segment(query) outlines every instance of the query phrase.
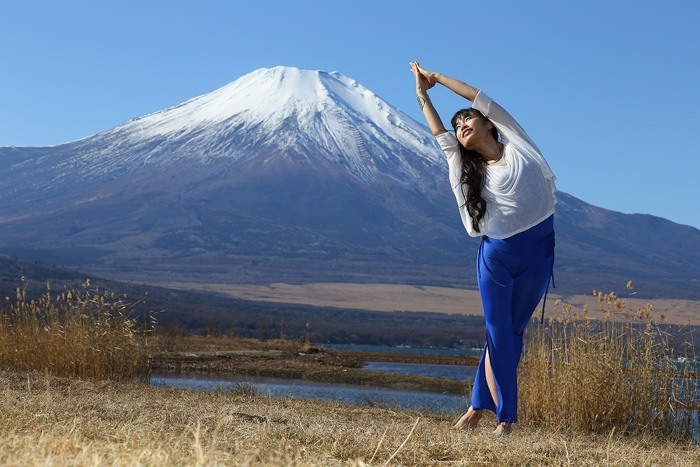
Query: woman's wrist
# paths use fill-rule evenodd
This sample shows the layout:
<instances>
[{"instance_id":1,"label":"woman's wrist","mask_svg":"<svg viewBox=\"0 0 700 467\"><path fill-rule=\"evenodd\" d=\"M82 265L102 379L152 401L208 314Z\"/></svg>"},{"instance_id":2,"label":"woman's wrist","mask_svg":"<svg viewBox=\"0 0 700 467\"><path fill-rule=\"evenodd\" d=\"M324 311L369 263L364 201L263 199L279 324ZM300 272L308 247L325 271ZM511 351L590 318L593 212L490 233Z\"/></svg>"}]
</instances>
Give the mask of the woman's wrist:
<instances>
[{"instance_id":1,"label":"woman's wrist","mask_svg":"<svg viewBox=\"0 0 700 467\"><path fill-rule=\"evenodd\" d=\"M427 94L419 94L417 97L418 105L422 111L426 103L430 100Z\"/></svg>"}]
</instances>

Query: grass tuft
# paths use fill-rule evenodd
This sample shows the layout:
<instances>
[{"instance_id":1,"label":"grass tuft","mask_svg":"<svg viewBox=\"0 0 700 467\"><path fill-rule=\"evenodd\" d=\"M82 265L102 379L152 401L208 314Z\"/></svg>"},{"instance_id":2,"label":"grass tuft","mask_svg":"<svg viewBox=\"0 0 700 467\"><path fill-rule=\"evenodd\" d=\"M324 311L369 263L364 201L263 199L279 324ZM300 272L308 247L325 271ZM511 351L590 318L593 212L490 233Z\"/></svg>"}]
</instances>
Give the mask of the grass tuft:
<instances>
[{"instance_id":1,"label":"grass tuft","mask_svg":"<svg viewBox=\"0 0 700 467\"><path fill-rule=\"evenodd\" d=\"M594 293L599 305L595 320L585 306L580 312L558 300L555 305L559 319L550 318L548 326L533 326L527 336L520 378L521 413L525 421L558 429L606 434L648 434L674 440L691 440L696 437L698 405L697 395L698 385L694 356L691 349L673 349L671 338L654 318L651 306L633 308L615 294Z\"/></svg>"},{"instance_id":2,"label":"grass tuft","mask_svg":"<svg viewBox=\"0 0 700 467\"><path fill-rule=\"evenodd\" d=\"M102 380L107 379L125 379L147 374L149 367L146 333L137 326L136 320L127 317L127 307L122 298L108 291L90 290L90 284L87 280L82 290L64 290L54 294L48 282L46 290L39 299L28 299L23 287L17 287L15 301L6 296L5 306L0 312L0 370L23 372L40 371L59 376L69 376Z\"/></svg>"}]
</instances>

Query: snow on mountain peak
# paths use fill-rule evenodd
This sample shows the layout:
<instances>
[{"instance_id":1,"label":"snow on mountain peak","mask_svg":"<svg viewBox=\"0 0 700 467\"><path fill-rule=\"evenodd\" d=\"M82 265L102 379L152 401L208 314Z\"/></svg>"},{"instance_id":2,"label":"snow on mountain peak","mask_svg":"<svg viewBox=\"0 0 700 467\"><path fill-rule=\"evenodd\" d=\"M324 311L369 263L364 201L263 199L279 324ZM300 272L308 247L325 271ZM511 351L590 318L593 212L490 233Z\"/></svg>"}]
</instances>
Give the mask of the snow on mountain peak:
<instances>
[{"instance_id":1,"label":"snow on mountain peak","mask_svg":"<svg viewBox=\"0 0 700 467\"><path fill-rule=\"evenodd\" d=\"M342 160L341 164L356 177L366 181L376 181L378 173L407 182L420 183L425 174L416 173L417 166L422 166L421 172L429 166L434 170L444 167L444 161L434 140L425 128L354 80L338 73L278 66L256 70L212 92L191 99L179 105L138 118L110 131L119 139L126 139L135 144L161 139L186 141L190 148L189 154L197 153L204 159L227 157L234 160L248 159L254 155L251 146L261 147L275 144L277 148L290 148L299 153L337 162ZM226 147L226 151L211 151L212 146Z\"/></svg>"},{"instance_id":2,"label":"snow on mountain peak","mask_svg":"<svg viewBox=\"0 0 700 467\"><path fill-rule=\"evenodd\" d=\"M322 91L318 78L314 79L314 74L318 77L318 72L308 72L293 68L283 67L277 67L269 69L260 69L250 73L212 92L191 99L176 106L135 119L116 129L140 132L142 137L149 137L174 133L222 122L242 113L254 113L258 119L268 118L276 112L284 112L288 104L295 102L314 102Z\"/></svg>"},{"instance_id":3,"label":"snow on mountain peak","mask_svg":"<svg viewBox=\"0 0 700 467\"><path fill-rule=\"evenodd\" d=\"M445 171L444 157L428 130L357 82L339 73L279 66L256 70L218 89L169 108L134 119L105 132L56 147L55 157L43 159L42 170L53 176L45 181L50 184L67 178L66 174L86 180L114 180L129 173L148 178L149 167L161 173L168 170L195 172L217 161L230 169L240 161L249 161L263 170L271 164L281 167L303 164L316 170L346 172L363 182L380 185L389 178L419 190L433 188Z\"/></svg>"},{"instance_id":4,"label":"snow on mountain peak","mask_svg":"<svg viewBox=\"0 0 700 467\"><path fill-rule=\"evenodd\" d=\"M118 128L135 130L145 137L175 133L226 121L244 113L247 119L257 122L275 122L294 113L317 113L328 109L331 101L335 101L380 124L388 123L391 108L373 93L353 80L337 72L330 73L314 70L304 70L292 67L279 66L272 68L258 69L212 92L196 97L176 106L135 119Z\"/></svg>"}]
</instances>

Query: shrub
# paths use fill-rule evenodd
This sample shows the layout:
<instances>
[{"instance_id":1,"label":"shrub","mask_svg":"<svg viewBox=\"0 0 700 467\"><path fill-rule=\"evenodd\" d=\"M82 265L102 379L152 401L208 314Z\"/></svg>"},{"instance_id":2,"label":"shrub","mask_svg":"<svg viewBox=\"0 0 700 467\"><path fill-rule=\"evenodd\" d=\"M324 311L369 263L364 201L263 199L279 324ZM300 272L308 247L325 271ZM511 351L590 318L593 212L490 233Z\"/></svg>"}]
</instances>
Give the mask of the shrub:
<instances>
[{"instance_id":1,"label":"shrub","mask_svg":"<svg viewBox=\"0 0 700 467\"><path fill-rule=\"evenodd\" d=\"M526 340L526 348L521 366L520 387L521 413L526 421L567 429L608 433L615 429L627 433L651 433L675 439L689 439L693 437L694 424L697 420L698 403L696 397L698 386L694 354L690 359L685 351L680 354L671 347L669 336L657 322L653 322L651 306L633 309L613 293L605 294L594 292L599 304L600 319L592 320L585 306L581 315L571 313L572 307L558 301L554 304L564 317L549 320L549 326L533 326Z\"/></svg>"},{"instance_id":2,"label":"shrub","mask_svg":"<svg viewBox=\"0 0 700 467\"><path fill-rule=\"evenodd\" d=\"M128 318L126 314L128 307L121 298L108 291L90 290L88 280L81 291L65 290L54 295L48 282L46 290L38 299L28 299L24 288L17 288L15 301L5 297L6 304L0 313L0 369L19 372L44 371L55 375L97 379L124 379L147 374L149 365L145 331L137 326L136 320Z\"/></svg>"}]
</instances>

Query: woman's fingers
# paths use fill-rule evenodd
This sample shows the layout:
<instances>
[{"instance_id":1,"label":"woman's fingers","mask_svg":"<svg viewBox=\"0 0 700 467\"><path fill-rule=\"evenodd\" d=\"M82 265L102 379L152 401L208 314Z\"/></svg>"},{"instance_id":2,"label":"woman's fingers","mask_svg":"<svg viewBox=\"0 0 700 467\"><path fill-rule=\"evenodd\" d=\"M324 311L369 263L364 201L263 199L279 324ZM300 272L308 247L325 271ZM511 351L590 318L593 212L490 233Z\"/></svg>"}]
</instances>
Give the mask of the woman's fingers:
<instances>
[{"instance_id":1,"label":"woman's fingers","mask_svg":"<svg viewBox=\"0 0 700 467\"><path fill-rule=\"evenodd\" d=\"M428 88L428 84L424 76L420 72L418 67L417 62L411 62L411 69L415 77L416 81L416 88L417 92L425 92Z\"/></svg>"},{"instance_id":2,"label":"woman's fingers","mask_svg":"<svg viewBox=\"0 0 700 467\"><path fill-rule=\"evenodd\" d=\"M416 62L412 62L412 68L415 68L414 74L420 74L425 81L425 90L432 88L436 84L436 80L433 77L434 74L420 66L419 61L414 61Z\"/></svg>"}]
</instances>

